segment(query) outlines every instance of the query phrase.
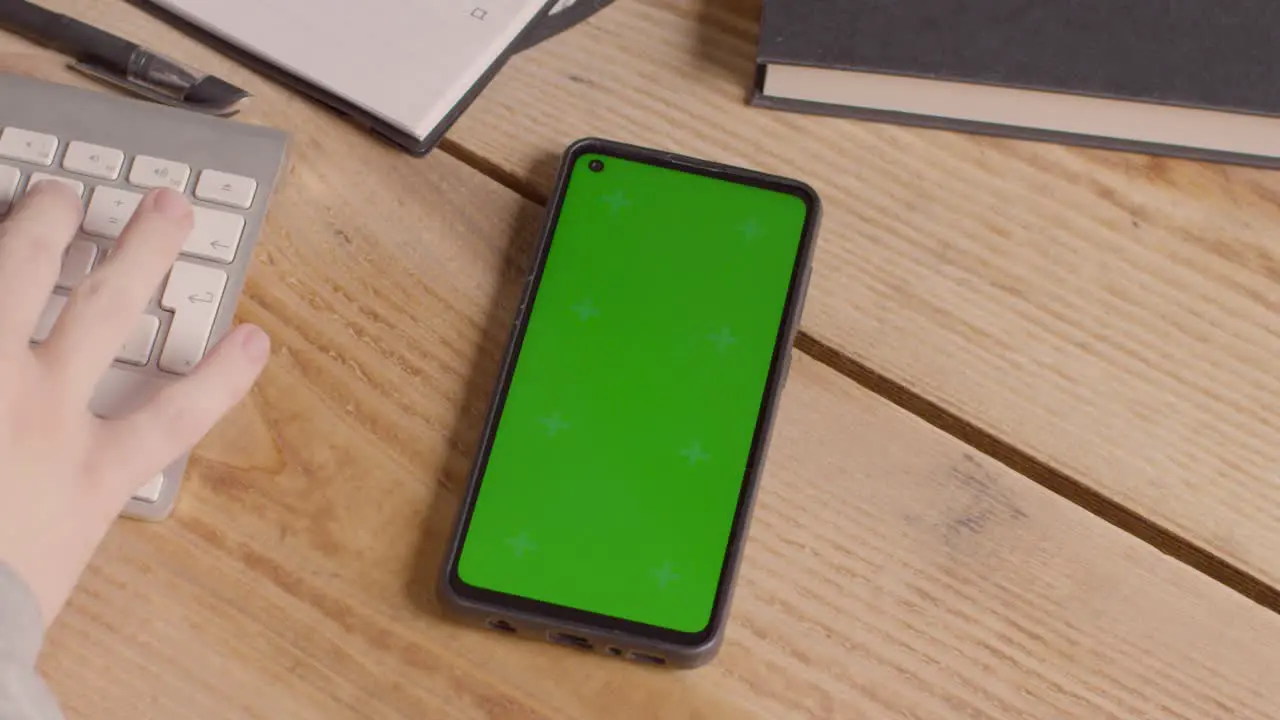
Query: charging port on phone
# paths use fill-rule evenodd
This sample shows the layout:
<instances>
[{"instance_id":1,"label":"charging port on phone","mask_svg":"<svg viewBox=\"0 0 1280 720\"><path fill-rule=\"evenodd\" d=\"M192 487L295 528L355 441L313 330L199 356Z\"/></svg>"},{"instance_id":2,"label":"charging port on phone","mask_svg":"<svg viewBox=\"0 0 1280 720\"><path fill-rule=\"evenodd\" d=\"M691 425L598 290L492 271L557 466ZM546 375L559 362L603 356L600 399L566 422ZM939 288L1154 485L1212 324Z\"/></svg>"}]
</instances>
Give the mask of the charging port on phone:
<instances>
[{"instance_id":1,"label":"charging port on phone","mask_svg":"<svg viewBox=\"0 0 1280 720\"><path fill-rule=\"evenodd\" d=\"M640 652L631 652L628 658L639 663L655 665L666 665L666 659L662 657Z\"/></svg>"},{"instance_id":2,"label":"charging port on phone","mask_svg":"<svg viewBox=\"0 0 1280 720\"><path fill-rule=\"evenodd\" d=\"M548 635L551 641L557 644L588 650L592 648L591 642L583 637L566 633L555 632Z\"/></svg>"}]
</instances>

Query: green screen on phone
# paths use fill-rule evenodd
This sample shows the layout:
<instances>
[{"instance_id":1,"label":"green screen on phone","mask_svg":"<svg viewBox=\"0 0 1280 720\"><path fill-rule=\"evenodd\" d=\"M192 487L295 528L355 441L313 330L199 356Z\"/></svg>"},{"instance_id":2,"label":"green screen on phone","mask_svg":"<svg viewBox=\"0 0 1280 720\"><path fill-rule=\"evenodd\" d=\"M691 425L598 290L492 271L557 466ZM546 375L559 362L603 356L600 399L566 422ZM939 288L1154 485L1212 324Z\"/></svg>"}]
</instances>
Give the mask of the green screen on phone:
<instances>
[{"instance_id":1,"label":"green screen on phone","mask_svg":"<svg viewBox=\"0 0 1280 720\"><path fill-rule=\"evenodd\" d=\"M587 153L574 161L529 317L460 550L457 577L470 586L684 633L701 633L709 626L748 464L810 207L800 195L627 159Z\"/></svg>"}]
</instances>

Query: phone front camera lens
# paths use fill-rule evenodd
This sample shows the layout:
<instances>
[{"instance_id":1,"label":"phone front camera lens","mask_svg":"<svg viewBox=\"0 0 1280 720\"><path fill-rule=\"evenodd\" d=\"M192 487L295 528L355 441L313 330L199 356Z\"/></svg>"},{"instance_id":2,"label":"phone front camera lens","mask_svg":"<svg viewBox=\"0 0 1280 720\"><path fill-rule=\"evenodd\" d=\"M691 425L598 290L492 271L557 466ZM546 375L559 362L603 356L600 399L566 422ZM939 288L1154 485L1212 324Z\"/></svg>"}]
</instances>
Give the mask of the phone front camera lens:
<instances>
[{"instance_id":1,"label":"phone front camera lens","mask_svg":"<svg viewBox=\"0 0 1280 720\"><path fill-rule=\"evenodd\" d=\"M604 164L601 160L595 159L597 160L592 160L589 164L589 168L594 172L601 172L604 168Z\"/></svg>"}]
</instances>

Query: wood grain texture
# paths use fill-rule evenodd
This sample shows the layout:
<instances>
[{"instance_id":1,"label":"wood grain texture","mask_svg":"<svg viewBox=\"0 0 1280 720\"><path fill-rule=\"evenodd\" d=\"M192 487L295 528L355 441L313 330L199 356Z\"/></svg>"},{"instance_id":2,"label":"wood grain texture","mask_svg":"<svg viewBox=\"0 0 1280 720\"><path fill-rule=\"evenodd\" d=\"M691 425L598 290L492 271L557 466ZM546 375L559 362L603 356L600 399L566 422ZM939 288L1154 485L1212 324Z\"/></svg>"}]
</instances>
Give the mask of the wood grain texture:
<instances>
[{"instance_id":1,"label":"wood grain texture","mask_svg":"<svg viewBox=\"0 0 1280 720\"><path fill-rule=\"evenodd\" d=\"M692 673L663 672L455 626L440 618L429 592L514 306L541 209L443 153L419 161L395 153L307 104L196 47L126 6L85 1L48 3L134 36L250 87L260 98L247 120L283 126L296 133L293 156L270 216L238 315L266 327L276 341L272 363L251 396L199 447L176 515L161 525L123 522L114 529L51 635L41 666L75 718L928 718L1268 718L1280 704L1280 619L1113 528L803 356L795 360L771 452L726 646L716 664ZM0 36L0 67L67 81L57 58Z\"/></svg>"},{"instance_id":2,"label":"wood grain texture","mask_svg":"<svg viewBox=\"0 0 1280 720\"><path fill-rule=\"evenodd\" d=\"M799 177L816 185L827 206L803 329L808 335L1041 463L1275 586L1280 580L1280 409L1280 245L1280 174L771 111L745 104L754 69L759 0L632 0L607 9L586 25L516 58L448 136L467 153L488 159L502 175L521 178L531 197L544 196L553 178L542 154L583 135L601 135Z\"/></svg>"},{"instance_id":3,"label":"wood grain texture","mask_svg":"<svg viewBox=\"0 0 1280 720\"><path fill-rule=\"evenodd\" d=\"M551 718L1117 718L1270 718L1280 698L1273 671L1280 659L1280 619L947 437L803 355L795 362L759 502L726 648L714 666L683 674L644 669L563 649L450 626L405 593L416 553L438 554L444 519L439 507L455 504L450 485L464 451L438 450L421 472L404 445L361 434L334 411L312 406L331 394L330 381L279 360L253 401L207 442L193 488L175 521L159 526L124 524L114 532L53 637L46 667L76 717ZM313 453L318 430L343 465L275 459ZM311 423L279 419L283 410L310 409ZM358 416L361 425L391 412L372 410ZM371 382L363 391L384 398L389 390ZM437 447L446 429L418 439ZM321 354L296 343L291 352Z\"/></svg>"}]
</instances>

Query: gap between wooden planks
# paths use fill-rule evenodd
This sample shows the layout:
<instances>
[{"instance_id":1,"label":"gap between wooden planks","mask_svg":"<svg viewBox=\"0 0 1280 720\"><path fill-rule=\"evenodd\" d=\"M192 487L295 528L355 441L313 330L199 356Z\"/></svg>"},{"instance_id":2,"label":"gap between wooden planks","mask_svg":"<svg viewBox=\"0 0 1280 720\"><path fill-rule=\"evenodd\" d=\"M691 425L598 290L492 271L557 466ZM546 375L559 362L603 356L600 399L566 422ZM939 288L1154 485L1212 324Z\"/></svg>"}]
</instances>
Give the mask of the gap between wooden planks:
<instances>
[{"instance_id":1,"label":"gap between wooden planks","mask_svg":"<svg viewBox=\"0 0 1280 720\"><path fill-rule=\"evenodd\" d=\"M814 183L826 200L826 213L800 346L833 350L835 366L908 394L894 399L1063 495L1272 609L1280 609L1280 411L1273 399L1280 395L1280 254L1273 238L1280 225L1280 177L1274 173L763 110L747 106L760 7L756 0L635 0L609 7L588 24L515 58L452 131L447 149L514 183L526 197L546 198L555 160L546 152L584 135L601 135L797 176Z\"/></svg>"},{"instance_id":2,"label":"gap between wooden planks","mask_svg":"<svg viewBox=\"0 0 1280 720\"><path fill-rule=\"evenodd\" d=\"M431 575L484 405L540 210L445 155L417 161L386 151L346 125L111 2L75 9L251 87L262 100L248 120L286 126L297 134L296 153L255 262L241 317L267 326L277 341L275 360L251 398L201 446L178 515L164 524L122 523L112 534L53 634L43 665L75 717L407 718L412 717L992 717L1185 718L1268 717L1280 698L1270 675L1280 650L1278 618L1090 516L809 359L797 357L772 450L727 646L719 663L692 674L654 672L456 627L439 619L419 578ZM24 54L6 65L60 80L68 78L48 56Z\"/></svg>"}]
</instances>

